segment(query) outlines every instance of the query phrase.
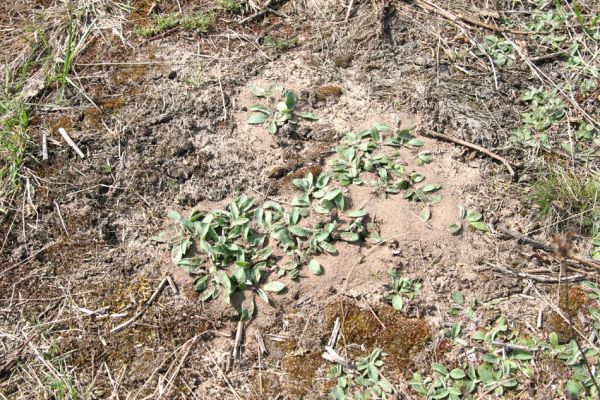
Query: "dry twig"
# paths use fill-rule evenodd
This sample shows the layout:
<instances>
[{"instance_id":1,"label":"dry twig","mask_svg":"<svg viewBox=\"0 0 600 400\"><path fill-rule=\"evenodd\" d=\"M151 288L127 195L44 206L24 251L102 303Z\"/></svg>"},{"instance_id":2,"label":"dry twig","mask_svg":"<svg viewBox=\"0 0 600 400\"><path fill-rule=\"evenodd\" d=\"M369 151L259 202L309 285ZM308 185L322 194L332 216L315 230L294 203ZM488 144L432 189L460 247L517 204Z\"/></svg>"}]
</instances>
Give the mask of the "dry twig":
<instances>
[{"instance_id":1,"label":"dry twig","mask_svg":"<svg viewBox=\"0 0 600 400\"><path fill-rule=\"evenodd\" d=\"M480 152L502 163L506 168L513 179L515 175L514 170L508 161L504 158L491 151L480 146L466 141L443 134L427 130L426 129L423 133L427 136L446 141L452 142L472 149Z\"/></svg>"}]
</instances>

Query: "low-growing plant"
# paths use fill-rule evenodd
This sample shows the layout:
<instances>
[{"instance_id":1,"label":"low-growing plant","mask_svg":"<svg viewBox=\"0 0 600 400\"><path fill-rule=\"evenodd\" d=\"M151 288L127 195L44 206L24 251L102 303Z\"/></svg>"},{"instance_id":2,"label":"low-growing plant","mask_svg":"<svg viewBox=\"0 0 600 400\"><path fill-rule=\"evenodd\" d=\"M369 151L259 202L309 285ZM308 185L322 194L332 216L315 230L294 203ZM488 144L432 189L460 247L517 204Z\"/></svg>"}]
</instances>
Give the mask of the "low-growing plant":
<instances>
[{"instance_id":1,"label":"low-growing plant","mask_svg":"<svg viewBox=\"0 0 600 400\"><path fill-rule=\"evenodd\" d=\"M448 226L448 230L453 234L457 234L461 232L464 222L469 226L476 230L483 232L488 232L489 228L487 224L483 221L483 215L480 211L473 209L468 210L461 206L459 208L459 215L460 221L453 223Z\"/></svg>"},{"instance_id":2,"label":"low-growing plant","mask_svg":"<svg viewBox=\"0 0 600 400\"><path fill-rule=\"evenodd\" d=\"M272 272L295 279L304 265L315 275L323 274L323 268L314 256L324 253L336 254L335 242L340 241L354 242L366 239L381 240L378 236L369 234L369 225L364 223L369 214L363 210L348 211L343 219L340 214L345 211L345 201L341 189L327 186L330 177L322 173L315 179L310 172L304 177L293 182L301 191L303 196L293 198L291 208L287 210L279 203L269 200L258 206L254 199L243 195L235 199L224 209L208 211L194 211L186 218L176 211L169 211L169 217L175 222L170 226L171 236L154 238L159 241L169 241L172 245L171 255L174 263L193 276L196 290L202 293L201 300L211 300L223 293L226 302L230 302L231 295L238 290L252 290L268 303L267 292L279 292L286 286L278 281L264 282L265 278ZM314 211L333 215L329 222L318 222L312 227L300 222L311 213L311 206ZM284 255L288 262L280 262Z\"/></svg>"},{"instance_id":3,"label":"low-growing plant","mask_svg":"<svg viewBox=\"0 0 600 400\"><path fill-rule=\"evenodd\" d=\"M546 131L565 117L564 104L558 96L558 90L549 91L538 88L532 88L526 92L522 98L525 102L529 104L529 110L521 115L523 126L513 131L512 141L523 146L550 149L552 146L550 140Z\"/></svg>"},{"instance_id":4,"label":"low-growing plant","mask_svg":"<svg viewBox=\"0 0 600 400\"><path fill-rule=\"evenodd\" d=\"M269 49L276 49L281 51L289 49L295 47L298 43L298 38L284 38L272 36L265 36L262 41L262 47Z\"/></svg>"},{"instance_id":5,"label":"low-growing plant","mask_svg":"<svg viewBox=\"0 0 600 400\"><path fill-rule=\"evenodd\" d=\"M368 357L361 357L356 360L354 364L355 369L346 370L340 363L333 366L328 374L329 379L336 379L336 383L331 392L331 397L336 400L350 400L389 399L393 392L393 388L389 381L381 375L380 369L385 363L381 360L382 352L382 348L375 348Z\"/></svg>"},{"instance_id":6,"label":"low-growing plant","mask_svg":"<svg viewBox=\"0 0 600 400\"><path fill-rule=\"evenodd\" d=\"M216 17L214 13L210 12L197 12L192 14L183 14L175 13L163 15L157 15L153 16L150 26L137 28L136 33L144 37L150 37L155 36L168 30L179 26L184 29L190 31L196 31L204 33L208 32L214 23Z\"/></svg>"},{"instance_id":7,"label":"low-growing plant","mask_svg":"<svg viewBox=\"0 0 600 400\"><path fill-rule=\"evenodd\" d=\"M489 56L497 66L503 67L512 65L516 59L514 47L509 41L494 35L488 35L484 37L484 41L481 49L480 54L484 54L483 52Z\"/></svg>"},{"instance_id":8,"label":"low-growing plant","mask_svg":"<svg viewBox=\"0 0 600 400\"><path fill-rule=\"evenodd\" d=\"M401 276L399 271L394 268L389 268L387 272L390 279L388 287L389 292L385 295L385 299L398 311L402 311L407 300L413 300L415 296L421 294L422 285L420 282L416 282L408 278Z\"/></svg>"},{"instance_id":9,"label":"low-growing plant","mask_svg":"<svg viewBox=\"0 0 600 400\"><path fill-rule=\"evenodd\" d=\"M296 110L298 101L296 94L291 90L284 90L280 87L270 87L266 88L251 88L251 92L258 97L262 97L281 101L276 101L275 111L266 106L261 104L251 105L250 110L254 112L248 119L247 123L253 125L265 125L271 134L276 134L279 128L288 123L296 125L299 117L303 119L315 121L319 119L313 112L301 112ZM279 93L282 93L284 99L277 99Z\"/></svg>"},{"instance_id":10,"label":"low-growing plant","mask_svg":"<svg viewBox=\"0 0 600 400\"><path fill-rule=\"evenodd\" d=\"M235 12L237 12L241 10L241 5L239 1L237 0L219 0L219 5L223 8L228 11Z\"/></svg>"}]
</instances>

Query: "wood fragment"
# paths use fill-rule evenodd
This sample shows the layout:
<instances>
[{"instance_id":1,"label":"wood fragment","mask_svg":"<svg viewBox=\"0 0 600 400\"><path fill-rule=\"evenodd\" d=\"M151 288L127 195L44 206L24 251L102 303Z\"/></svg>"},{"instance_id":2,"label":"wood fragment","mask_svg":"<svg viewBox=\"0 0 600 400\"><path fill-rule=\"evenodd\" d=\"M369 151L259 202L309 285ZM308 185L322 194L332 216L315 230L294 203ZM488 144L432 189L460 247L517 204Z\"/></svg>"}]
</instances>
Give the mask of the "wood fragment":
<instances>
[{"instance_id":1,"label":"wood fragment","mask_svg":"<svg viewBox=\"0 0 600 400\"><path fill-rule=\"evenodd\" d=\"M580 274L571 276L558 278L554 278L549 276L541 275L534 275L523 272L517 272L501 266L492 264L487 264L492 266L494 271L499 272L518 277L528 279L542 283L555 284L567 282L573 282L582 280L586 277Z\"/></svg>"},{"instance_id":2,"label":"wood fragment","mask_svg":"<svg viewBox=\"0 0 600 400\"><path fill-rule=\"evenodd\" d=\"M432 3L426 0L416 0L416 4L424 10L433 12L455 23L461 21L476 26L497 32L505 33L509 33L521 35L526 35L535 34L536 32L505 29L494 25L488 24L471 17L459 14L455 14L448 11L435 4Z\"/></svg>"},{"instance_id":3,"label":"wood fragment","mask_svg":"<svg viewBox=\"0 0 600 400\"><path fill-rule=\"evenodd\" d=\"M530 237L513 232L504 227L499 227L497 230L505 235L510 237L518 241L532 245L535 248L541 249L549 253L556 254L556 250L552 247L531 238ZM574 254L569 253L566 258L570 260L584 265L588 267L593 269L600 270L600 264L590 259Z\"/></svg>"},{"instance_id":4,"label":"wood fragment","mask_svg":"<svg viewBox=\"0 0 600 400\"><path fill-rule=\"evenodd\" d=\"M110 330L110 333L115 333L120 331L126 328L132 324L145 314L147 310L156 300L160 295L168 283L168 278L164 277L159 284L157 288L148 300L143 306L141 310L131 318L123 323L117 326Z\"/></svg>"},{"instance_id":5,"label":"wood fragment","mask_svg":"<svg viewBox=\"0 0 600 400\"><path fill-rule=\"evenodd\" d=\"M342 365L346 369L354 371L355 367L352 365L342 357L332 348L326 345L325 350L326 352L322 354L322 358L323 358L328 361Z\"/></svg>"},{"instance_id":6,"label":"wood fragment","mask_svg":"<svg viewBox=\"0 0 600 400\"><path fill-rule=\"evenodd\" d=\"M351 15L354 3L354 0L350 0L350 1L346 14L345 18L345 22L347 22L349 19Z\"/></svg>"},{"instance_id":7,"label":"wood fragment","mask_svg":"<svg viewBox=\"0 0 600 400\"><path fill-rule=\"evenodd\" d=\"M515 174L514 170L508 161L504 158L491 151L480 146L469 142L440 133L435 132L428 130L424 130L423 132L425 136L427 136L438 139L451 142L480 152L500 162L505 166L512 178L514 178Z\"/></svg>"},{"instance_id":8,"label":"wood fragment","mask_svg":"<svg viewBox=\"0 0 600 400\"><path fill-rule=\"evenodd\" d=\"M42 161L46 161L48 160L47 141L47 134L45 133L43 133L41 137L40 156L42 159Z\"/></svg>"},{"instance_id":9,"label":"wood fragment","mask_svg":"<svg viewBox=\"0 0 600 400\"><path fill-rule=\"evenodd\" d=\"M330 337L327 344L328 347L333 348L335 347L339 333L340 327L341 326L339 317L337 317L334 323L334 326Z\"/></svg>"},{"instance_id":10,"label":"wood fragment","mask_svg":"<svg viewBox=\"0 0 600 400\"><path fill-rule=\"evenodd\" d=\"M233 358L237 360L241 360L241 354L243 338L244 330L244 322L240 320L238 323L237 328L234 345L233 352Z\"/></svg>"},{"instance_id":11,"label":"wood fragment","mask_svg":"<svg viewBox=\"0 0 600 400\"><path fill-rule=\"evenodd\" d=\"M269 8L273 2L273 0L267 0L263 6L263 8L259 11L243 19L238 24L242 25L246 23L262 16L268 12L271 11Z\"/></svg>"},{"instance_id":12,"label":"wood fragment","mask_svg":"<svg viewBox=\"0 0 600 400\"><path fill-rule=\"evenodd\" d=\"M78 154L81 159L85 158L84 154L71 138L68 134L65 129L61 127L62 128L58 128L59 133L60 133L63 138L72 149Z\"/></svg>"},{"instance_id":13,"label":"wood fragment","mask_svg":"<svg viewBox=\"0 0 600 400\"><path fill-rule=\"evenodd\" d=\"M491 341L490 343L497 346L502 347L509 350L528 351L533 351L528 346L511 343L509 343L498 341Z\"/></svg>"},{"instance_id":14,"label":"wood fragment","mask_svg":"<svg viewBox=\"0 0 600 400\"><path fill-rule=\"evenodd\" d=\"M543 313L544 309L545 308L541 307L538 312L538 314L536 324L537 329L542 329L543 323Z\"/></svg>"}]
</instances>

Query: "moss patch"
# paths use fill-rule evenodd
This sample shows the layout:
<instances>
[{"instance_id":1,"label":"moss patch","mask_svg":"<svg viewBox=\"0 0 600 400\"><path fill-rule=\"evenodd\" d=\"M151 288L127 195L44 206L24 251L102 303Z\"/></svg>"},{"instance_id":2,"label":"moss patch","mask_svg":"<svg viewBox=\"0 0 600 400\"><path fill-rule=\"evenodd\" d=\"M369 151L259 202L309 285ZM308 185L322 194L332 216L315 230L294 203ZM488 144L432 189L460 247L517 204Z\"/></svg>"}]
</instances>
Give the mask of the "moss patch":
<instances>
[{"instance_id":1,"label":"moss patch","mask_svg":"<svg viewBox=\"0 0 600 400\"><path fill-rule=\"evenodd\" d=\"M580 310L585 310L589 303L589 299L587 293L582 289L575 287L562 287L559 302L559 306L561 310L565 315L570 317L578 330L583 328L580 326L579 319L575 317ZM574 336L574 331L570 328L569 323L562 318L557 312L551 312L548 318L546 327L547 333L555 332L558 336L559 342L564 343L569 342Z\"/></svg>"},{"instance_id":2,"label":"moss patch","mask_svg":"<svg viewBox=\"0 0 600 400\"><path fill-rule=\"evenodd\" d=\"M341 331L343 336L340 340L345 340L346 344L354 343L364 346L366 352L359 354L352 354L353 356L366 355L376 346L380 346L387 355L385 362L387 367L399 371L403 370L408 372L407 366L411 365L415 357L431 339L431 331L429 325L422 319L407 318L389 306L383 306L374 310L381 322L381 324L370 310L365 310L352 303L344 304L345 313L342 324ZM332 327L335 319L339 314L340 304L331 305L327 311L329 326Z\"/></svg>"},{"instance_id":3,"label":"moss patch","mask_svg":"<svg viewBox=\"0 0 600 400\"><path fill-rule=\"evenodd\" d=\"M287 385L287 393L293 398L302 398L310 392L312 394L312 388L315 375L318 369L325 364L325 360L321 357L321 353L317 352L312 352L302 355L293 355L284 357L282 361L282 368L286 373L290 375L289 385Z\"/></svg>"},{"instance_id":4,"label":"moss patch","mask_svg":"<svg viewBox=\"0 0 600 400\"><path fill-rule=\"evenodd\" d=\"M318 99L326 99L330 97L339 97L342 95L343 91L341 87L333 85L325 85L320 87L315 90L315 94Z\"/></svg>"}]
</instances>

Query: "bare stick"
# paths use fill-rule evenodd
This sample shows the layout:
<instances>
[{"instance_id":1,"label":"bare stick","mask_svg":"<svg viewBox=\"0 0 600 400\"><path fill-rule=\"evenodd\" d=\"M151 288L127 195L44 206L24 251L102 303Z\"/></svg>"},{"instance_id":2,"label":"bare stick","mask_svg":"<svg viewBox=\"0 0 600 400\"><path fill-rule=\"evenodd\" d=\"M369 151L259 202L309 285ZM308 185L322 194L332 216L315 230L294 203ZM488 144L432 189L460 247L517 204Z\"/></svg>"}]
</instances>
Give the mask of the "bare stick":
<instances>
[{"instance_id":1,"label":"bare stick","mask_svg":"<svg viewBox=\"0 0 600 400\"><path fill-rule=\"evenodd\" d=\"M237 360L241 359L241 352L242 342L244 330L244 325L243 321L239 321L237 326L237 330L234 345L233 353L233 357Z\"/></svg>"},{"instance_id":2,"label":"bare stick","mask_svg":"<svg viewBox=\"0 0 600 400\"><path fill-rule=\"evenodd\" d=\"M270 7L273 2L272 0L268 0L264 5L262 10L259 11L245 18L238 23L242 25L250 21L260 17L270 11L269 7Z\"/></svg>"},{"instance_id":3,"label":"bare stick","mask_svg":"<svg viewBox=\"0 0 600 400\"><path fill-rule=\"evenodd\" d=\"M506 32L523 35L533 34L536 32L514 30L510 29L504 29L497 26L485 23L473 18L466 16L458 14L454 14L426 0L417 0L416 2L418 6L428 11L431 11L453 22L462 21L483 28L497 32Z\"/></svg>"},{"instance_id":4,"label":"bare stick","mask_svg":"<svg viewBox=\"0 0 600 400\"><path fill-rule=\"evenodd\" d=\"M327 346L331 348L334 348L337 341L338 335L339 335L340 327L341 326L339 317L337 317L335 321L333 329L330 338L329 338Z\"/></svg>"},{"instance_id":5,"label":"bare stick","mask_svg":"<svg viewBox=\"0 0 600 400\"><path fill-rule=\"evenodd\" d=\"M57 212L63 228L67 236L69 236L69 233L66 227L65 223L61 214L60 208L56 200L54 200L54 204L57 210Z\"/></svg>"},{"instance_id":6,"label":"bare stick","mask_svg":"<svg viewBox=\"0 0 600 400\"><path fill-rule=\"evenodd\" d=\"M41 139L41 143L40 156L41 156L43 161L49 160L48 159L47 142L47 137L46 133L43 133Z\"/></svg>"},{"instance_id":7,"label":"bare stick","mask_svg":"<svg viewBox=\"0 0 600 400\"><path fill-rule=\"evenodd\" d=\"M132 324L138 319L144 315L147 310L156 300L160 295L166 286L168 282L167 277L164 277L153 294L151 296L138 313L128 320L121 324L111 329L110 333L115 333L120 331L124 329Z\"/></svg>"},{"instance_id":8,"label":"bare stick","mask_svg":"<svg viewBox=\"0 0 600 400\"><path fill-rule=\"evenodd\" d=\"M266 347L263 339L261 334L258 331L255 335L258 345L260 353L266 355L268 355L268 351Z\"/></svg>"},{"instance_id":9,"label":"bare stick","mask_svg":"<svg viewBox=\"0 0 600 400\"><path fill-rule=\"evenodd\" d=\"M354 0L350 0L350 1L347 12L345 17L345 21L346 23L349 19L353 8L354 2Z\"/></svg>"},{"instance_id":10,"label":"bare stick","mask_svg":"<svg viewBox=\"0 0 600 400\"><path fill-rule=\"evenodd\" d=\"M497 230L505 235L513 238L518 241L527 243L531 245L535 248L538 248L550 253L556 253L554 248L531 238L530 237L515 233L503 227L499 227ZM569 253L566 258L572 261L575 261L588 267L598 270L600 270L600 263L595 262L589 259L582 257L578 255Z\"/></svg>"},{"instance_id":11,"label":"bare stick","mask_svg":"<svg viewBox=\"0 0 600 400\"><path fill-rule=\"evenodd\" d=\"M60 133L63 138L67 143L82 159L86 157L85 156L84 154L71 138L68 134L64 128L58 128L59 133Z\"/></svg>"},{"instance_id":12,"label":"bare stick","mask_svg":"<svg viewBox=\"0 0 600 400\"><path fill-rule=\"evenodd\" d=\"M491 151L480 146L469 142L440 133L434 132L429 130L425 130L424 133L427 136L446 141L452 142L472 149L480 152L502 163L506 168L512 177L514 177L515 173L512 167L508 161L504 158Z\"/></svg>"}]
</instances>

